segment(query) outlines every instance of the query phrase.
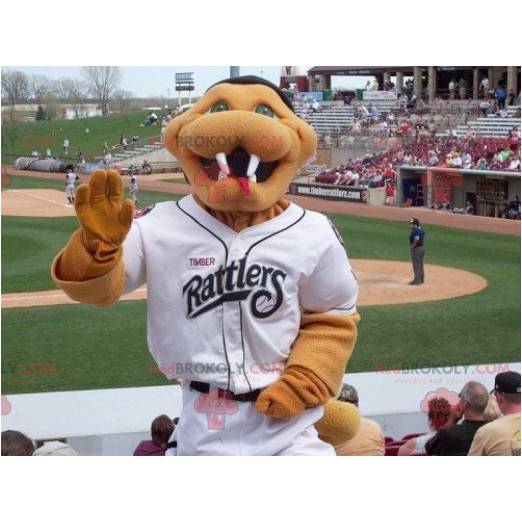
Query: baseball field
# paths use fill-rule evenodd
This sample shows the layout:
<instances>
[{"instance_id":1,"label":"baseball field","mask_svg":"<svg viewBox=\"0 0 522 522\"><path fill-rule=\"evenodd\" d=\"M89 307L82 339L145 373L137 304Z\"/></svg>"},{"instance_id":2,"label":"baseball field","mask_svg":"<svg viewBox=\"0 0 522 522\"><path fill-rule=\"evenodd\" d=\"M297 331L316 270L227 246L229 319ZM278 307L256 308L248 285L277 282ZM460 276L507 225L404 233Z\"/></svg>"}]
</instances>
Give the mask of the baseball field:
<instances>
[{"instance_id":1,"label":"baseball field","mask_svg":"<svg viewBox=\"0 0 522 522\"><path fill-rule=\"evenodd\" d=\"M520 357L520 236L475 231L431 224L425 225L427 246L426 262L434 267L427 269L428 284L423 287L409 287L404 283L409 269L408 226L403 220L378 219L366 216L329 213L330 217L340 231L356 272L361 271L363 291L359 308L362 317L359 339L347 371L355 372L517 361ZM3 190L2 243L2 394L154 385L167 383L157 370L148 352L146 341L146 303L142 295L109 308L99 308L78 304L59 304L30 306L33 291L44 299L53 296L55 288L49 274L50 263L77 225L72 209L66 208L62 180L10 175L8 186ZM63 197L62 215L55 217L5 215L5 196L10 195L9 206L32 190L34 201ZM140 205L181 197L171 191L141 190ZM169 187L183 187L183 183L166 182ZM38 196L40 189L54 196ZM367 278L376 269L373 280ZM393 285L393 299L388 296Z\"/></svg>"}]
</instances>

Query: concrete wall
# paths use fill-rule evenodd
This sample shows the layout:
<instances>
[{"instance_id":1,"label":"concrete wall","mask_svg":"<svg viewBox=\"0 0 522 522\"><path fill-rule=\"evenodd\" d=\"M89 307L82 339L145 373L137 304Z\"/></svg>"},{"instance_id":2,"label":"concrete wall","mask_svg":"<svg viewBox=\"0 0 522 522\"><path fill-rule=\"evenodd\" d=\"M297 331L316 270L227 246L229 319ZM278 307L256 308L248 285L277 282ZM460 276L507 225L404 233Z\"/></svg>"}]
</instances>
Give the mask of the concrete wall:
<instances>
[{"instance_id":1,"label":"concrete wall","mask_svg":"<svg viewBox=\"0 0 522 522\"><path fill-rule=\"evenodd\" d=\"M52 439L65 438L77 452L83 455L130 455L141 440L148 439L151 421L158 415L165 413L172 417L178 416L181 408L181 388L175 385L134 388L13 395L4 396L10 407L9 411L2 415L2 430L11 429L22 431L34 439ZM387 367L376 360L374 372L346 374L344 381L356 387L359 393L361 414L378 421L386 435L398 438L413 432L423 432L426 428L426 415L423 409L423 401L432 394L448 396L455 398L465 383L471 380L482 382L489 390L493 388L495 374L509 369L520 372L520 362L486 364L437 368L408 368Z\"/></svg>"},{"instance_id":2,"label":"concrete wall","mask_svg":"<svg viewBox=\"0 0 522 522\"><path fill-rule=\"evenodd\" d=\"M176 162L177 160L167 149L163 148L150 152L135 156L129 159L120 162L123 166L136 165L141 165L145 159L151 163Z\"/></svg>"}]
</instances>

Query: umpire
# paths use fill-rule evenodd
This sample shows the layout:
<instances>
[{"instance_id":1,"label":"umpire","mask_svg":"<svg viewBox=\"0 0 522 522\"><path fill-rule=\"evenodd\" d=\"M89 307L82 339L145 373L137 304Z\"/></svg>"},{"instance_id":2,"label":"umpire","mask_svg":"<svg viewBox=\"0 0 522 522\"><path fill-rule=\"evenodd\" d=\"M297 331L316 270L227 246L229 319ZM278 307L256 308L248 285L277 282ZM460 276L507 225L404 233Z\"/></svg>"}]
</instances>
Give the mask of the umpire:
<instances>
[{"instance_id":1,"label":"umpire","mask_svg":"<svg viewBox=\"0 0 522 522\"><path fill-rule=\"evenodd\" d=\"M420 285L424 283L424 258L425 250L424 252L425 233L420 224L419 220L416 218L410 218L410 244L412 264L413 265L414 279L408 284L413 285Z\"/></svg>"}]
</instances>

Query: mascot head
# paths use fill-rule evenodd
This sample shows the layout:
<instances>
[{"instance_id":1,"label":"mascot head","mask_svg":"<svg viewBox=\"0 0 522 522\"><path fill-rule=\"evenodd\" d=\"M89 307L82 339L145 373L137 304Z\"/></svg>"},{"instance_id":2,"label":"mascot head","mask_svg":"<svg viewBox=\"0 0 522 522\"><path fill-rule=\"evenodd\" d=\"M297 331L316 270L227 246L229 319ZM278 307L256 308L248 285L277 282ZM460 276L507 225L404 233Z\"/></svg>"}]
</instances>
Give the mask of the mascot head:
<instances>
[{"instance_id":1,"label":"mascot head","mask_svg":"<svg viewBox=\"0 0 522 522\"><path fill-rule=\"evenodd\" d=\"M291 103L277 86L261 78L253 76L244 76L221 81L209 88L201 99L188 111L174 119L165 130L164 141L166 148L178 159L189 182L198 198L207 206L215 210L256 212L268 209L284 195L294 174L314 154L317 139L313 129L294 113Z\"/></svg>"}]
</instances>

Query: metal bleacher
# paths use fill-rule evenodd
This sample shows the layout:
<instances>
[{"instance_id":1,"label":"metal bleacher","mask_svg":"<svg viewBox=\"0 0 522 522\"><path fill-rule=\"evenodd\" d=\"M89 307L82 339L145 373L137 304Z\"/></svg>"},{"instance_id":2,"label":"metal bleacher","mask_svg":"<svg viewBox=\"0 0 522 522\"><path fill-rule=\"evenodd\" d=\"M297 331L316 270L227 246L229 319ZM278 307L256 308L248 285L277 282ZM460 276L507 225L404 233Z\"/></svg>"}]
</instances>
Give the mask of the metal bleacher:
<instances>
[{"instance_id":1,"label":"metal bleacher","mask_svg":"<svg viewBox=\"0 0 522 522\"><path fill-rule=\"evenodd\" d=\"M480 136L489 137L508 137L509 131L516 127L520 130L521 124L521 119L514 117L499 118L493 117L481 117L475 120L471 120L466 124L461 124L456 127L456 132L457 136L464 136L469 129L475 130Z\"/></svg>"},{"instance_id":2,"label":"metal bleacher","mask_svg":"<svg viewBox=\"0 0 522 522\"><path fill-rule=\"evenodd\" d=\"M306 121L311 125L317 133L321 134L331 132L338 132L342 130L353 123L354 119L354 111L353 107L345 105L333 105L331 106L323 106L322 112L312 113L306 116L305 117Z\"/></svg>"}]
</instances>

